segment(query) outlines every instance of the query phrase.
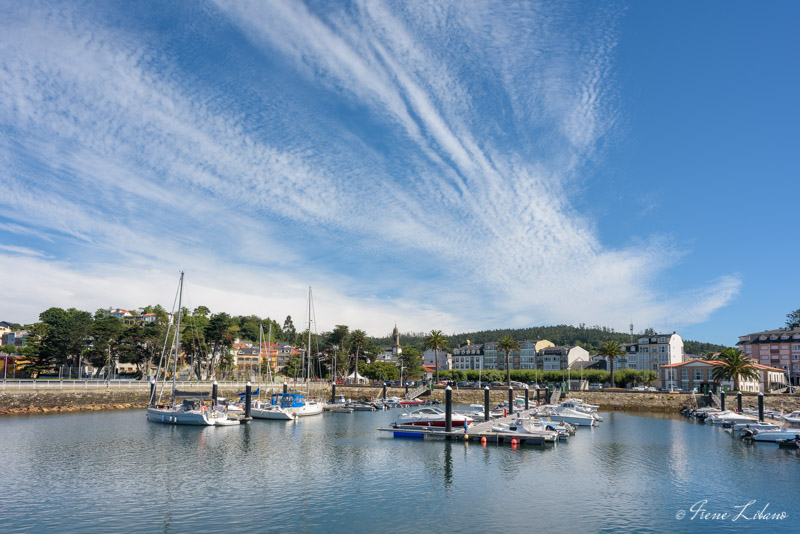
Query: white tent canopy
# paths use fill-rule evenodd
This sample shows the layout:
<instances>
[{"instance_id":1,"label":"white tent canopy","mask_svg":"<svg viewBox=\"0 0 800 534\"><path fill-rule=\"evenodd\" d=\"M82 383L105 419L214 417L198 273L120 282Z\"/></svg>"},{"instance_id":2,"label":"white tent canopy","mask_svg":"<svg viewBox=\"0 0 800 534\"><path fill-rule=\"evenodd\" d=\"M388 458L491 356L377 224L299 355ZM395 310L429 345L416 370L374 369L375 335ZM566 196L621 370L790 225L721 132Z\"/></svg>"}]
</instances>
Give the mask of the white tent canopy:
<instances>
[{"instance_id":1,"label":"white tent canopy","mask_svg":"<svg viewBox=\"0 0 800 534\"><path fill-rule=\"evenodd\" d=\"M363 383L367 383L368 381L366 378L354 371L354 372L347 376L346 377L346 381L348 382Z\"/></svg>"}]
</instances>

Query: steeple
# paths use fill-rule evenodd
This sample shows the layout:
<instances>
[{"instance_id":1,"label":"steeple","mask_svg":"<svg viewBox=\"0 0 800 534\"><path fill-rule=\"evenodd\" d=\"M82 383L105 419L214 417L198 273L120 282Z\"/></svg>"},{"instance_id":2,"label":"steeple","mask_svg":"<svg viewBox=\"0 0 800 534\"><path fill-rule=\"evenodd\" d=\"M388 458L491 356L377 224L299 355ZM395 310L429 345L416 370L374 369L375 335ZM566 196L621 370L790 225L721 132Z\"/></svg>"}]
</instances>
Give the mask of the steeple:
<instances>
[{"instance_id":1,"label":"steeple","mask_svg":"<svg viewBox=\"0 0 800 534\"><path fill-rule=\"evenodd\" d=\"M397 324L395 324L392 335L393 339L392 353L395 355L399 355L402 351L400 347L400 336Z\"/></svg>"}]
</instances>

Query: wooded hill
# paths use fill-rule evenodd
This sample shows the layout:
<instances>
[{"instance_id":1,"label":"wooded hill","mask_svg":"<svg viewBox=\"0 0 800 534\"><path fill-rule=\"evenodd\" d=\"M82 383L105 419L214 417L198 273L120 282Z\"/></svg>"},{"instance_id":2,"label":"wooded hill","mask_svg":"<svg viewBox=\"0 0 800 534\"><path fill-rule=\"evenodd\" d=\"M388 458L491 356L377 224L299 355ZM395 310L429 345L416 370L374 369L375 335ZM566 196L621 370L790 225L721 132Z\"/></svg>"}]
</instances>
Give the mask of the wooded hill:
<instances>
[{"instance_id":1,"label":"wooded hill","mask_svg":"<svg viewBox=\"0 0 800 534\"><path fill-rule=\"evenodd\" d=\"M518 341L547 339L557 345L578 345L593 353L604 343L608 341L616 341L622 343L630 343L630 334L615 331L609 328L596 326L590 327L582 326L558 325L515 329L499 329L449 335L447 339L451 350L466 344L468 339L472 344L480 344L498 340L507 335ZM723 350L726 346L690 340L684 340L684 351L688 354L700 355L708 351L716 352ZM427 333L419 332L401 334L400 339L401 345L424 350L424 339ZM383 338L374 338L375 345L391 345L392 341L391 336ZM643 332L635 333L633 338L635 343L641 335L653 335L658 333L650 329Z\"/></svg>"}]
</instances>

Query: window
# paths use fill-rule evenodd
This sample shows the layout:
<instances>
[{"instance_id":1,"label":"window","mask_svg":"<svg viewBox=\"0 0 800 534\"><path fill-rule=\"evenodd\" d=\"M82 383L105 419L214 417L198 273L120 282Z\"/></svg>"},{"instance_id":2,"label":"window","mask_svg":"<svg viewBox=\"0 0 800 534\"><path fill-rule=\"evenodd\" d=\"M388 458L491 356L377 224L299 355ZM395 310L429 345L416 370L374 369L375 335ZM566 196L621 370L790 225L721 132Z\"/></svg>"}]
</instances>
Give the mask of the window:
<instances>
[{"instance_id":1,"label":"window","mask_svg":"<svg viewBox=\"0 0 800 534\"><path fill-rule=\"evenodd\" d=\"M681 369L681 379L684 381L688 381L688 370L686 369Z\"/></svg>"},{"instance_id":2,"label":"window","mask_svg":"<svg viewBox=\"0 0 800 534\"><path fill-rule=\"evenodd\" d=\"M697 381L702 381L703 379L703 373L702 369L695 369L694 372L694 380Z\"/></svg>"}]
</instances>

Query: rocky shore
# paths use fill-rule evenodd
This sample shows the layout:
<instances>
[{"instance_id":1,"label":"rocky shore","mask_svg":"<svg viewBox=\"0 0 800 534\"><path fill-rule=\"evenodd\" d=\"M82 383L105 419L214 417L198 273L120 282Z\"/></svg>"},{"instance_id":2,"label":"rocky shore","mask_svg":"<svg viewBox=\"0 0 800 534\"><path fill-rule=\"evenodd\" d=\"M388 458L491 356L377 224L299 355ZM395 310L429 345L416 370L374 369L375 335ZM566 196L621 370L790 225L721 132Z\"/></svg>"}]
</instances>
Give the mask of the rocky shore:
<instances>
[{"instance_id":1,"label":"rocky shore","mask_svg":"<svg viewBox=\"0 0 800 534\"><path fill-rule=\"evenodd\" d=\"M85 390L8 390L0 393L0 415L53 413L146 408L149 395L148 388L130 389L109 388ZM571 396L580 398L589 403L599 405L602 411L633 411L677 413L682 406L693 405L692 396L688 394L620 391L616 392L602 391L574 392ZM765 409L789 412L800 409L800 395L765 395ZM382 396L382 388L346 386L337 386L337 393L353 399L376 398ZM484 391L475 389L455 389L452 394L454 404L484 403ZM490 404L495 405L508 398L508 390L494 388L490 393ZM312 386L311 394L323 398L329 398L331 393L329 385ZM743 396L743 408L757 407L757 395L747 394ZM235 398L242 389L220 387L219 396ZM424 397L444 402L445 391L438 388ZM404 396L406 390L399 388L388 388L387 396ZM727 401L729 407L736 407L736 395L729 395ZM535 399L535 391L530 391L531 404ZM524 390L515 390L515 394L524 394Z\"/></svg>"}]
</instances>

